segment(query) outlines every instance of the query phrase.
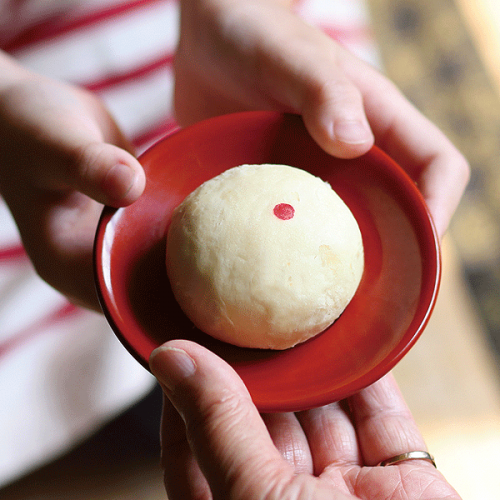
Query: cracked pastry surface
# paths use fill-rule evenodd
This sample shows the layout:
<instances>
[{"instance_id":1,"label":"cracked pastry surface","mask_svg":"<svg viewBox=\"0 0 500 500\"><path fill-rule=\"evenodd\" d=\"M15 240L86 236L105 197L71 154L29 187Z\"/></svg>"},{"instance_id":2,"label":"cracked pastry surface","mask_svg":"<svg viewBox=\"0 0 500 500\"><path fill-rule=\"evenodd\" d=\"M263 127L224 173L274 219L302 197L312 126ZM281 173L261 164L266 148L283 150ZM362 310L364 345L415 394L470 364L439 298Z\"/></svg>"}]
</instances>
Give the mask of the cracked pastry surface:
<instances>
[{"instance_id":1,"label":"cracked pastry surface","mask_svg":"<svg viewBox=\"0 0 500 500\"><path fill-rule=\"evenodd\" d=\"M168 234L166 262L168 275L176 299L185 313L198 328L220 340L244 347L271 349L286 349L317 335L336 320L351 300L360 282L364 266L363 243L358 225L350 210L329 184L305 171L291 166L264 164L234 167L206 182L194 191L175 209Z\"/></svg>"}]
</instances>

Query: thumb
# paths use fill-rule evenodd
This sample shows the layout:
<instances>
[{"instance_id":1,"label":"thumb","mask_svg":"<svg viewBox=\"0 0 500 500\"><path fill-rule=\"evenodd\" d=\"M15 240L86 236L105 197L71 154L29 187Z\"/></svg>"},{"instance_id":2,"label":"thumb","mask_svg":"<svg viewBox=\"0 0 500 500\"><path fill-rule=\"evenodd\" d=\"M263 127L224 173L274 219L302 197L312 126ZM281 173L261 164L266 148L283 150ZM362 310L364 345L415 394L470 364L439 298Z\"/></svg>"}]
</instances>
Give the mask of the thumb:
<instances>
[{"instance_id":1,"label":"thumb","mask_svg":"<svg viewBox=\"0 0 500 500\"><path fill-rule=\"evenodd\" d=\"M151 370L163 387L166 394L185 422L188 440L215 498L260 498L283 479L289 481L293 476L293 470L276 449L258 412L244 384L231 367L211 352L192 342L175 340L167 343L154 351L150 359Z\"/></svg>"},{"instance_id":2,"label":"thumb","mask_svg":"<svg viewBox=\"0 0 500 500\"><path fill-rule=\"evenodd\" d=\"M112 144L101 142L90 142L72 149L69 161L69 167L65 171L64 177L59 173L59 180L63 180L68 186L79 191L97 201L104 204L114 206L125 206L136 200L143 192L145 185L145 177L142 167L136 158L126 151Z\"/></svg>"},{"instance_id":3,"label":"thumb","mask_svg":"<svg viewBox=\"0 0 500 500\"><path fill-rule=\"evenodd\" d=\"M114 206L126 206L136 200L143 192L145 185L145 175L141 165L131 152L132 148L117 125L102 104L94 99L81 113L78 117L74 114L68 127L64 127L59 117L53 117L51 129L57 129L57 133L47 133L44 143L33 145L41 149L38 157L44 159L34 165L34 178L43 181L45 188L59 190L69 189L78 191L103 204Z\"/></svg>"},{"instance_id":4,"label":"thumb","mask_svg":"<svg viewBox=\"0 0 500 500\"><path fill-rule=\"evenodd\" d=\"M116 206L128 205L139 197L145 187L145 176L141 165L130 152L130 146L104 104L95 96L81 89L36 76L17 84L3 93L0 117L0 134L12 146L0 154L5 165L15 165L10 175L23 175L34 188L54 193L63 193L69 190L78 191L101 203ZM5 169L4 175L9 175L9 169Z\"/></svg>"},{"instance_id":5,"label":"thumb","mask_svg":"<svg viewBox=\"0 0 500 500\"><path fill-rule=\"evenodd\" d=\"M328 153L336 157L348 159L360 156L368 151L374 145L374 137L364 111L363 100L361 94L351 81L343 76L335 73L335 69L330 69L331 74L325 76L325 83L321 85L313 85L305 91L303 101L300 105L300 110L304 123L310 134L319 145Z\"/></svg>"}]
</instances>

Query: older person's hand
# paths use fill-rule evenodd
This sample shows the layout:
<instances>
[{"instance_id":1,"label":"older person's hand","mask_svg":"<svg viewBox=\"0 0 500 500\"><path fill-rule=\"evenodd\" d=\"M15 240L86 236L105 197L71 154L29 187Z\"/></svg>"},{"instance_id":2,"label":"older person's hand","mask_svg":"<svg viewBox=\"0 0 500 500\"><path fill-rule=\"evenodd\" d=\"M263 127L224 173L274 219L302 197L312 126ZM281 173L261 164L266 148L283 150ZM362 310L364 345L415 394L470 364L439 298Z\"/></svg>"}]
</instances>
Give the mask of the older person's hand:
<instances>
[{"instance_id":1,"label":"older person's hand","mask_svg":"<svg viewBox=\"0 0 500 500\"><path fill-rule=\"evenodd\" d=\"M379 462L406 452L425 450L425 443L391 375L389 375L345 401L295 414L269 414L260 416L241 380L231 367L211 352L192 342L178 340L170 342L154 351L150 360L151 369L161 384L166 395L161 435L165 487L170 500L186 500L198 498L233 500L275 499L284 500L362 499L423 500L460 500L459 496L429 460L409 460L385 467L377 466Z\"/></svg>"}]
</instances>

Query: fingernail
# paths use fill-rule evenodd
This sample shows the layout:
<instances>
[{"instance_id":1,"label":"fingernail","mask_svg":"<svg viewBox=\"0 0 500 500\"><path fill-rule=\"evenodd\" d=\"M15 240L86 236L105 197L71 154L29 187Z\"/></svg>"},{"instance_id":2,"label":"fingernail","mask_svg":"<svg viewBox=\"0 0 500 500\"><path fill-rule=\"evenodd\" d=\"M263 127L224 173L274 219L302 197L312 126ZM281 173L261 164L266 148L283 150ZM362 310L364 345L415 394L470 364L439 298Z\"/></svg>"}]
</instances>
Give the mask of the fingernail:
<instances>
[{"instance_id":1,"label":"fingernail","mask_svg":"<svg viewBox=\"0 0 500 500\"><path fill-rule=\"evenodd\" d=\"M132 168L125 164L121 163L118 163L108 171L103 182L103 188L108 196L112 199L117 200L124 198L130 191L135 183L136 173Z\"/></svg>"},{"instance_id":2,"label":"fingernail","mask_svg":"<svg viewBox=\"0 0 500 500\"><path fill-rule=\"evenodd\" d=\"M168 389L173 391L177 385L187 378L193 375L196 371L196 365L193 359L183 350L178 348L166 346L162 346L154 350L150 358L150 366L153 373L162 385L163 384ZM168 370L165 369L165 363L168 363Z\"/></svg>"},{"instance_id":3,"label":"fingernail","mask_svg":"<svg viewBox=\"0 0 500 500\"><path fill-rule=\"evenodd\" d=\"M356 120L341 120L334 123L334 133L335 139L343 143L356 145L357 144L362 144L371 139L371 133L368 127L363 122Z\"/></svg>"}]
</instances>

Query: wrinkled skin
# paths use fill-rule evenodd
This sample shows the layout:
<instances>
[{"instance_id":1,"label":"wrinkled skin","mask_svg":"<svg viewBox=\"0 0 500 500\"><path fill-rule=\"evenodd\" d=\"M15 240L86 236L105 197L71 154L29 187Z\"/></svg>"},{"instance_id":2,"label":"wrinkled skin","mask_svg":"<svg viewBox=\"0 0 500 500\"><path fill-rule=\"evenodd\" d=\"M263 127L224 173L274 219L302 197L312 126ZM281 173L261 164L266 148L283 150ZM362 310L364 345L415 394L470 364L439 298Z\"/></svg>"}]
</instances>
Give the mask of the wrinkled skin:
<instances>
[{"instance_id":1,"label":"wrinkled skin","mask_svg":"<svg viewBox=\"0 0 500 500\"><path fill-rule=\"evenodd\" d=\"M214 354L191 342L177 340L168 343L154 352L150 360L151 369L161 383L166 396L162 428L162 448L166 490L170 500L208 499L243 500L263 499L270 500L352 500L356 499L371 500L460 500L459 496L434 466L427 460L413 460L386 467L375 466L381 461L407 451L426 449L424 441L391 375L387 376L345 401L295 414L290 413L259 415L244 385L232 368Z\"/></svg>"},{"instance_id":2,"label":"wrinkled skin","mask_svg":"<svg viewBox=\"0 0 500 500\"><path fill-rule=\"evenodd\" d=\"M441 132L420 114L385 77L293 14L291 0L182 0L181 38L176 63L175 105L178 120L183 126L214 115L241 110L266 109L300 113L311 135L327 152L345 159L362 155L376 143L405 168L425 197L440 236L444 233L466 185L470 170L464 158ZM428 462L410 462L384 469L370 467L378 461L424 445L391 379L387 378L346 402L298 414L258 415L241 382L222 362L197 346L183 345L197 363L198 374L167 392L176 409L167 401L163 425L163 438L166 485L171 499L212 498L237 499L253 498L284 499L360 498L425 500L459 498ZM81 89L31 73L0 52L0 190L15 219L30 258L41 277L76 303L98 310L92 275L92 244L102 204L120 207L134 202L144 190L145 176L131 149L101 102ZM172 381L174 361L162 355L156 359L155 372L161 380ZM179 412L187 421L188 446Z\"/></svg>"}]
</instances>

